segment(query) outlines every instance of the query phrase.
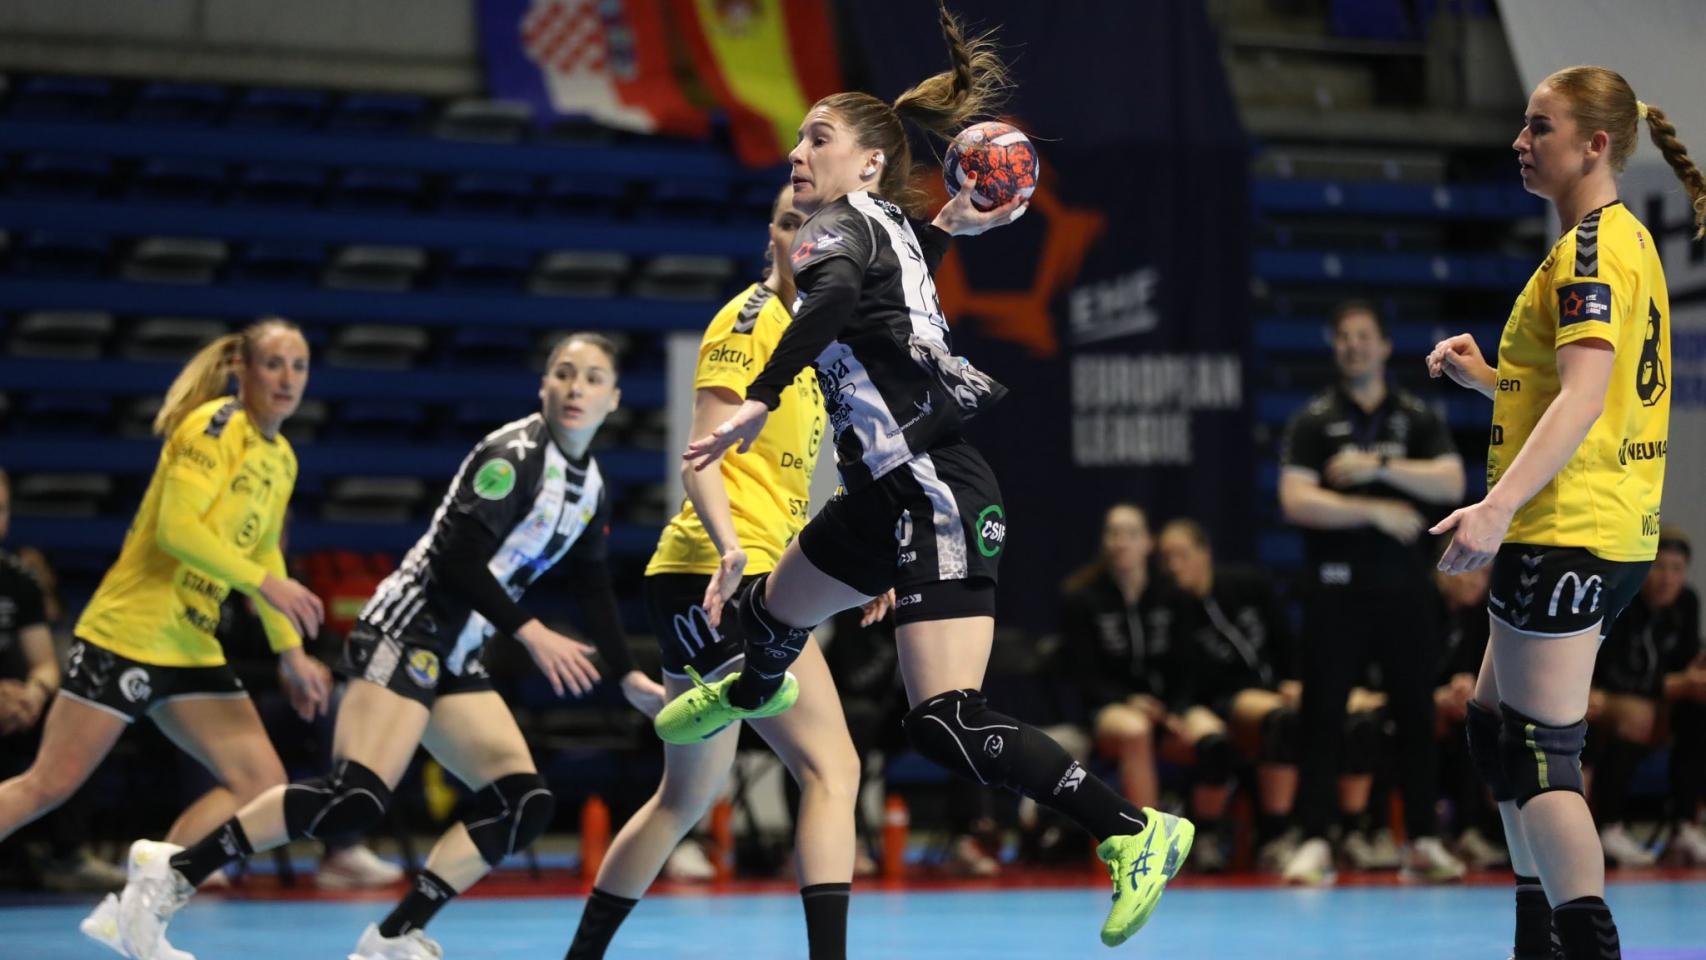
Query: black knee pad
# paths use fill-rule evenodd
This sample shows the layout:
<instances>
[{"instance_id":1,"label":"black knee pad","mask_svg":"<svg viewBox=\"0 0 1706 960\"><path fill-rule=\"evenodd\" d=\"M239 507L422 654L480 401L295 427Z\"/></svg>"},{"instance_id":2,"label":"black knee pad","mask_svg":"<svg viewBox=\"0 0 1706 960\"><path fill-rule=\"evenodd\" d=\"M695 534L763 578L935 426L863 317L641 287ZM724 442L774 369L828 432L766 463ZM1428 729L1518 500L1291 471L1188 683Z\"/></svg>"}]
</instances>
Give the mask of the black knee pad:
<instances>
[{"instance_id":1,"label":"black knee pad","mask_svg":"<svg viewBox=\"0 0 1706 960\"><path fill-rule=\"evenodd\" d=\"M355 761L343 760L336 763L329 775L316 779L287 785L284 800L285 823L291 838L335 839L368 831L380 823L391 801L392 791L376 773Z\"/></svg>"},{"instance_id":2,"label":"black knee pad","mask_svg":"<svg viewBox=\"0 0 1706 960\"><path fill-rule=\"evenodd\" d=\"M1373 772L1378 762L1382 722L1381 715L1377 710L1347 715L1344 731L1344 750L1343 771L1350 774L1365 774Z\"/></svg>"},{"instance_id":3,"label":"black knee pad","mask_svg":"<svg viewBox=\"0 0 1706 960\"><path fill-rule=\"evenodd\" d=\"M550 826L555 808L554 796L538 773L517 773L499 778L476 794L473 810L464 821L469 836L487 864L495 867L509 854L525 849Z\"/></svg>"},{"instance_id":4,"label":"black knee pad","mask_svg":"<svg viewBox=\"0 0 1706 960\"><path fill-rule=\"evenodd\" d=\"M1516 800L1516 795L1506 774L1500 743L1502 723L1498 713L1470 700L1467 705L1466 730L1469 751L1473 762L1495 801L1502 802Z\"/></svg>"},{"instance_id":5,"label":"black knee pad","mask_svg":"<svg viewBox=\"0 0 1706 960\"><path fill-rule=\"evenodd\" d=\"M1300 760L1300 740L1299 713L1294 707L1284 706L1269 712L1263 719L1261 725L1261 761L1268 763L1294 765Z\"/></svg>"},{"instance_id":6,"label":"black knee pad","mask_svg":"<svg viewBox=\"0 0 1706 960\"><path fill-rule=\"evenodd\" d=\"M1015 720L988 709L984 695L979 690L955 690L926 700L910 711L901 721L909 741L918 752L949 771L983 784L1023 790L1024 786L1014 780L1014 759L1023 752L1024 739L1029 729Z\"/></svg>"},{"instance_id":7,"label":"black knee pad","mask_svg":"<svg viewBox=\"0 0 1706 960\"><path fill-rule=\"evenodd\" d=\"M746 657L745 668L768 680L780 677L797 659L810 635L810 629L791 626L778 620L770 614L763 601L768 573L755 578L735 599L739 622L744 635Z\"/></svg>"},{"instance_id":8,"label":"black knee pad","mask_svg":"<svg viewBox=\"0 0 1706 960\"><path fill-rule=\"evenodd\" d=\"M1584 793L1580 758L1585 745L1588 724L1585 719L1573 724L1559 727L1545 725L1512 709L1508 704L1501 704L1502 719L1499 742L1505 777L1519 808L1539 794L1556 790Z\"/></svg>"},{"instance_id":9,"label":"black knee pad","mask_svg":"<svg viewBox=\"0 0 1706 960\"><path fill-rule=\"evenodd\" d=\"M1212 733L1201 738L1194 746L1195 762L1194 770L1196 782L1203 784L1223 784L1231 780L1236 772L1237 756L1232 742L1226 734Z\"/></svg>"}]
</instances>

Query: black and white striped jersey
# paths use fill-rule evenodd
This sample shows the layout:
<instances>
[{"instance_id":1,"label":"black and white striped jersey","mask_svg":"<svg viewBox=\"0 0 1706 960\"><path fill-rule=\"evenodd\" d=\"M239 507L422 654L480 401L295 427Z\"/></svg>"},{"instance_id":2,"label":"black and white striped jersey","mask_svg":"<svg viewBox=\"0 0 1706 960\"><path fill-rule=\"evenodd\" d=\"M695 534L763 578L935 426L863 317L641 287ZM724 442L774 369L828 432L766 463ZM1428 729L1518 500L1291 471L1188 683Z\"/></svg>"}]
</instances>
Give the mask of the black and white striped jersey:
<instances>
[{"instance_id":1,"label":"black and white striped jersey","mask_svg":"<svg viewBox=\"0 0 1706 960\"><path fill-rule=\"evenodd\" d=\"M833 435L842 482L850 491L859 488L958 434L963 415L989 396L989 388L967 390L967 377L982 377L951 353L949 329L930 273L945 251L949 236L933 226L913 223L897 205L864 191L845 195L817 210L799 230L791 258L800 294L795 307L796 318L747 395L771 405L807 362L816 369Z\"/></svg>"},{"instance_id":2,"label":"black and white striped jersey","mask_svg":"<svg viewBox=\"0 0 1706 960\"><path fill-rule=\"evenodd\" d=\"M552 440L542 415L534 414L488 433L463 461L429 527L392 574L382 582L359 616L386 637L420 641L445 650L446 667L461 674L465 660L496 633L513 634L528 618L514 603L531 584L565 556L601 564L607 555L610 508L600 468L590 455L572 461ZM477 580L450 560L464 557L471 548L478 551L472 571L477 574L481 562L503 592L495 597L482 596L477 582L444 582L447 574L468 581Z\"/></svg>"}]
</instances>

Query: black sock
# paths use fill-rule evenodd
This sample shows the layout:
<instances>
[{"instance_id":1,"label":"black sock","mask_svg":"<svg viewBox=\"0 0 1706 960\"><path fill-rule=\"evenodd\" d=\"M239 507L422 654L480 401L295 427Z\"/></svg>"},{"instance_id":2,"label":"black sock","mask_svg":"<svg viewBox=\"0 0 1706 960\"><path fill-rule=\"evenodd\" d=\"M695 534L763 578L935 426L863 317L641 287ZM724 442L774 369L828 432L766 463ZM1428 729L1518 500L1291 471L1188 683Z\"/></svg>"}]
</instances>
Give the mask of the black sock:
<instances>
[{"instance_id":1,"label":"black sock","mask_svg":"<svg viewBox=\"0 0 1706 960\"><path fill-rule=\"evenodd\" d=\"M1514 942L1514 960L1552 960L1552 911L1539 877L1515 875L1516 919Z\"/></svg>"},{"instance_id":2,"label":"black sock","mask_svg":"<svg viewBox=\"0 0 1706 960\"><path fill-rule=\"evenodd\" d=\"M1199 836L1219 836L1223 830L1224 824L1224 818L1212 818L1197 816L1193 819Z\"/></svg>"},{"instance_id":3,"label":"black sock","mask_svg":"<svg viewBox=\"0 0 1706 960\"><path fill-rule=\"evenodd\" d=\"M1027 725L1025 731L1035 735L1020 739L1026 754L1014 759L1042 771L1049 788L1036 790L1036 777L1027 785L1021 781L1021 792L1078 823L1100 843L1111 836L1138 834L1148 825L1143 811L1102 780L1088 773L1055 742ZM1079 777L1077 789L1061 789L1061 785L1075 777ZM1053 771L1065 770L1065 774L1057 777ZM1047 752L1051 746L1055 756Z\"/></svg>"},{"instance_id":4,"label":"black sock","mask_svg":"<svg viewBox=\"0 0 1706 960\"><path fill-rule=\"evenodd\" d=\"M1626 803L1636 771L1650 751L1647 746L1613 736L1605 747L1593 779L1594 809L1596 822L1603 825L1622 824Z\"/></svg>"},{"instance_id":5,"label":"black sock","mask_svg":"<svg viewBox=\"0 0 1706 960\"><path fill-rule=\"evenodd\" d=\"M624 921L639 901L611 894L595 887L589 896L572 942L563 960L602 960L611 941Z\"/></svg>"},{"instance_id":6,"label":"black sock","mask_svg":"<svg viewBox=\"0 0 1706 960\"><path fill-rule=\"evenodd\" d=\"M1601 897L1589 896L1575 899L1560 905L1553 911L1553 923L1557 929L1564 960L1621 960L1620 942L1616 926L1608 907Z\"/></svg>"},{"instance_id":7,"label":"black sock","mask_svg":"<svg viewBox=\"0 0 1706 960\"><path fill-rule=\"evenodd\" d=\"M800 891L806 918L810 960L846 960L846 935L851 883L822 883L803 887Z\"/></svg>"},{"instance_id":8,"label":"black sock","mask_svg":"<svg viewBox=\"0 0 1706 960\"><path fill-rule=\"evenodd\" d=\"M251 855L254 851L238 819L234 817L205 838L171 857L170 864L194 886L198 886L214 872L229 864Z\"/></svg>"},{"instance_id":9,"label":"black sock","mask_svg":"<svg viewBox=\"0 0 1706 960\"><path fill-rule=\"evenodd\" d=\"M742 709L751 710L762 704L781 687L785 679L785 674L772 678L761 677L756 671L743 669L729 691L728 698L730 703Z\"/></svg>"},{"instance_id":10,"label":"black sock","mask_svg":"<svg viewBox=\"0 0 1706 960\"><path fill-rule=\"evenodd\" d=\"M444 880L429 870L423 870L414 878L414 886L398 905L379 925L379 933L386 938L398 937L412 930L423 928L440 909L456 895L456 891Z\"/></svg>"},{"instance_id":11,"label":"black sock","mask_svg":"<svg viewBox=\"0 0 1706 960\"><path fill-rule=\"evenodd\" d=\"M1284 815L1260 813L1257 818L1256 823L1258 844L1264 844L1276 839L1286 832L1288 817Z\"/></svg>"},{"instance_id":12,"label":"black sock","mask_svg":"<svg viewBox=\"0 0 1706 960\"><path fill-rule=\"evenodd\" d=\"M1370 821L1366 810L1353 813L1341 812L1341 829L1344 837L1348 838L1353 833L1368 834Z\"/></svg>"}]
</instances>

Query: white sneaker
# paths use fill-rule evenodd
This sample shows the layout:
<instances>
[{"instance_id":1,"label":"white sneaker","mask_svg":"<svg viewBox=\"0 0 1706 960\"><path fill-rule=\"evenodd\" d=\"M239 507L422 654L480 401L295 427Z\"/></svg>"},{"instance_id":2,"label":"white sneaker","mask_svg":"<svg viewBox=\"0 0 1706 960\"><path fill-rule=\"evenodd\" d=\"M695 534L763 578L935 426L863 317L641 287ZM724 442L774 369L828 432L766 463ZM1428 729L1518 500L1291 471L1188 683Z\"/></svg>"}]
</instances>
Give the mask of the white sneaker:
<instances>
[{"instance_id":1,"label":"white sneaker","mask_svg":"<svg viewBox=\"0 0 1706 960\"><path fill-rule=\"evenodd\" d=\"M123 956L128 957L119 939L118 930L119 900L117 894L107 894L91 914L79 923L79 928L84 935ZM152 955L152 960L196 960L192 954L172 947L164 938L163 933Z\"/></svg>"},{"instance_id":2,"label":"white sneaker","mask_svg":"<svg viewBox=\"0 0 1706 960\"><path fill-rule=\"evenodd\" d=\"M187 902L194 892L193 886L170 865L170 858L184 848L168 843L138 840L130 848L128 864L128 881L120 896L117 921L119 941L126 954L134 960L156 960L158 946L164 943L164 932L171 916Z\"/></svg>"},{"instance_id":3,"label":"white sneaker","mask_svg":"<svg viewBox=\"0 0 1706 960\"><path fill-rule=\"evenodd\" d=\"M1287 861L1281 873L1282 881L1288 884L1320 886L1332 883L1336 877L1332 851L1326 840L1319 837L1312 837L1298 846Z\"/></svg>"},{"instance_id":4,"label":"white sneaker","mask_svg":"<svg viewBox=\"0 0 1706 960\"><path fill-rule=\"evenodd\" d=\"M1339 842L1339 850L1354 871L1369 871L1378 869L1375 865L1376 854L1368 837L1360 831L1348 831Z\"/></svg>"},{"instance_id":5,"label":"white sneaker","mask_svg":"<svg viewBox=\"0 0 1706 960\"><path fill-rule=\"evenodd\" d=\"M698 842L690 837L681 842L667 860L664 869L664 876L670 880L684 882L705 882L715 878L716 870Z\"/></svg>"},{"instance_id":6,"label":"white sneaker","mask_svg":"<svg viewBox=\"0 0 1706 960\"><path fill-rule=\"evenodd\" d=\"M358 888L386 886L400 881L404 875L403 869L380 858L369 848L361 843L353 846L330 852L323 858L316 876L316 885L324 889L343 890Z\"/></svg>"},{"instance_id":7,"label":"white sneaker","mask_svg":"<svg viewBox=\"0 0 1706 960\"><path fill-rule=\"evenodd\" d=\"M1302 841L1301 830L1295 827L1289 829L1261 846L1257 859L1258 865L1264 872L1277 873L1283 869Z\"/></svg>"},{"instance_id":8,"label":"white sneaker","mask_svg":"<svg viewBox=\"0 0 1706 960\"><path fill-rule=\"evenodd\" d=\"M1699 824L1687 822L1680 825L1673 841L1675 846L1686 860L1696 865L1706 865L1706 832Z\"/></svg>"},{"instance_id":9,"label":"white sneaker","mask_svg":"<svg viewBox=\"0 0 1706 960\"><path fill-rule=\"evenodd\" d=\"M1368 869L1383 870L1392 870L1400 868L1402 864L1402 856L1391 829L1381 828L1371 834L1369 844L1370 857Z\"/></svg>"},{"instance_id":10,"label":"white sneaker","mask_svg":"<svg viewBox=\"0 0 1706 960\"><path fill-rule=\"evenodd\" d=\"M1408 844L1402 854L1401 875L1407 880L1431 883L1459 882L1467 872L1465 864L1448 851L1438 837L1422 837Z\"/></svg>"},{"instance_id":11,"label":"white sneaker","mask_svg":"<svg viewBox=\"0 0 1706 960\"><path fill-rule=\"evenodd\" d=\"M1000 871L999 863L985 852L976 839L969 835L962 835L955 840L950 847L944 865L949 872L958 876L985 878L997 876Z\"/></svg>"},{"instance_id":12,"label":"white sneaker","mask_svg":"<svg viewBox=\"0 0 1706 960\"><path fill-rule=\"evenodd\" d=\"M1508 851L1482 834L1478 829L1472 827L1462 832L1458 839L1457 846L1458 856L1472 869L1486 869L1507 865L1509 858Z\"/></svg>"},{"instance_id":13,"label":"white sneaker","mask_svg":"<svg viewBox=\"0 0 1706 960\"><path fill-rule=\"evenodd\" d=\"M1653 852L1639 844L1634 838L1629 835L1621 823L1614 823L1600 829L1600 840L1605 855L1613 860L1619 867L1646 867L1655 865L1658 859Z\"/></svg>"},{"instance_id":14,"label":"white sneaker","mask_svg":"<svg viewBox=\"0 0 1706 960\"><path fill-rule=\"evenodd\" d=\"M377 924L370 924L364 932L355 951L348 956L348 960L442 960L444 950L437 942L426 936L422 929L414 929L396 938L387 938L380 934Z\"/></svg>"}]
</instances>

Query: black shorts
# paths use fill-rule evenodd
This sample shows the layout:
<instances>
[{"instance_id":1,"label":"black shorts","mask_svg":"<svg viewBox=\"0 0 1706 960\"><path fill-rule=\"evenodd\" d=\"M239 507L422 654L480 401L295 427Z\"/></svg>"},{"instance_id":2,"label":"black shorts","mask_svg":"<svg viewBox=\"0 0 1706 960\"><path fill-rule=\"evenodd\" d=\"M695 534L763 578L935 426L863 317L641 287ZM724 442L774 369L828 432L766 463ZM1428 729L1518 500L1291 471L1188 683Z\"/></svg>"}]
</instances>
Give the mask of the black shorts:
<instances>
[{"instance_id":1,"label":"black shorts","mask_svg":"<svg viewBox=\"0 0 1706 960\"><path fill-rule=\"evenodd\" d=\"M366 680L431 708L437 697L492 690L493 684L483 659L485 647L466 657L460 673L452 672L442 658L442 644L412 637L386 637L379 629L364 621L358 621L346 639L337 671L348 678Z\"/></svg>"},{"instance_id":2,"label":"black shorts","mask_svg":"<svg viewBox=\"0 0 1706 960\"><path fill-rule=\"evenodd\" d=\"M663 674L680 679L687 679L686 667L691 666L701 677L709 678L744 656L744 647L737 625L737 614L733 602L724 605L721 628L712 628L701 604L711 577L697 574L658 574L645 577L645 591L648 610L659 644ZM748 577L742 586L756 578Z\"/></svg>"},{"instance_id":3,"label":"black shorts","mask_svg":"<svg viewBox=\"0 0 1706 960\"><path fill-rule=\"evenodd\" d=\"M892 588L896 591L896 623L994 614L994 587L1005 542L1007 523L1001 493L989 466L975 449L962 441L924 453L855 492L837 494L803 529L798 538L803 553L817 568L867 596L876 596Z\"/></svg>"},{"instance_id":4,"label":"black shorts","mask_svg":"<svg viewBox=\"0 0 1706 960\"><path fill-rule=\"evenodd\" d=\"M128 723L147 714L157 705L174 700L198 698L248 698L245 688L229 664L200 667L166 666L142 663L123 656L85 639L76 638L69 648L60 694L120 717Z\"/></svg>"},{"instance_id":5,"label":"black shorts","mask_svg":"<svg viewBox=\"0 0 1706 960\"><path fill-rule=\"evenodd\" d=\"M1514 632L1534 637L1553 638L1576 635L1597 627L1602 637L1632 599L1644 581L1651 561L1622 562L1603 560L1584 548L1507 543L1501 546L1493 562L1488 603L1489 616Z\"/></svg>"}]
</instances>

